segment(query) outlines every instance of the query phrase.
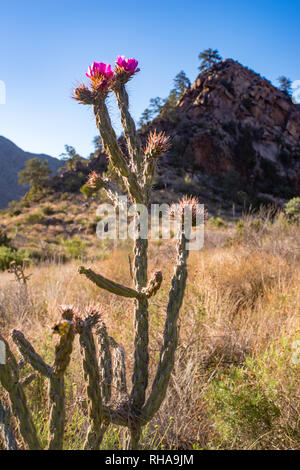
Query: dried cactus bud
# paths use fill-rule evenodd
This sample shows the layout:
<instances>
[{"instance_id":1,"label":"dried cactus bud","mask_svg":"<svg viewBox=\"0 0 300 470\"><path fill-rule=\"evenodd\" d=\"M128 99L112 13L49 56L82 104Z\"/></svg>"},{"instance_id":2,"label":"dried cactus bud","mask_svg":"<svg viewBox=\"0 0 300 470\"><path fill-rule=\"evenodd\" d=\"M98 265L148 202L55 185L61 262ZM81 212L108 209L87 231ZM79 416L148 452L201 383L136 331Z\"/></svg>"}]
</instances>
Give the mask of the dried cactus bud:
<instances>
[{"instance_id":1,"label":"dried cactus bud","mask_svg":"<svg viewBox=\"0 0 300 470\"><path fill-rule=\"evenodd\" d=\"M99 174L94 171L92 171L89 176L88 182L88 186L93 189L96 190L98 190L102 188L103 186L103 181Z\"/></svg>"},{"instance_id":2,"label":"dried cactus bud","mask_svg":"<svg viewBox=\"0 0 300 470\"><path fill-rule=\"evenodd\" d=\"M145 294L147 298L149 298L155 295L159 289L161 285L163 279L162 272L160 271L156 271L153 275L149 282L147 287L142 290L143 291L141 292Z\"/></svg>"},{"instance_id":3,"label":"dried cactus bud","mask_svg":"<svg viewBox=\"0 0 300 470\"><path fill-rule=\"evenodd\" d=\"M102 314L98 308L93 306L90 306L85 309L85 321L86 325L93 327L94 326L98 323L100 319Z\"/></svg>"},{"instance_id":4,"label":"dried cactus bud","mask_svg":"<svg viewBox=\"0 0 300 470\"><path fill-rule=\"evenodd\" d=\"M74 316L77 314L73 305L62 305L59 307L62 318L67 320L72 321Z\"/></svg>"},{"instance_id":5,"label":"dried cactus bud","mask_svg":"<svg viewBox=\"0 0 300 470\"><path fill-rule=\"evenodd\" d=\"M94 327L99 321L102 315L100 311L97 307L92 306L88 306L80 315L78 312L74 318L75 330L80 334L83 330L86 327L91 328L89 327Z\"/></svg>"},{"instance_id":6,"label":"dried cactus bud","mask_svg":"<svg viewBox=\"0 0 300 470\"><path fill-rule=\"evenodd\" d=\"M186 213L191 212L192 214L192 223L195 224L197 220L197 216L199 217L203 216L205 221L206 215L206 211L200 203L197 197L193 196L183 196L177 204L172 204L169 210L169 214L173 217L180 216L183 218Z\"/></svg>"},{"instance_id":7,"label":"dried cactus bud","mask_svg":"<svg viewBox=\"0 0 300 470\"><path fill-rule=\"evenodd\" d=\"M145 153L148 158L157 158L159 157L169 149L170 145L170 137L166 136L164 132L159 132L158 134L155 130L150 132L145 150Z\"/></svg>"},{"instance_id":8,"label":"dried cactus bud","mask_svg":"<svg viewBox=\"0 0 300 470\"><path fill-rule=\"evenodd\" d=\"M82 84L74 90L73 98L85 105L90 105L94 104L94 96L92 91L83 84Z\"/></svg>"}]
</instances>

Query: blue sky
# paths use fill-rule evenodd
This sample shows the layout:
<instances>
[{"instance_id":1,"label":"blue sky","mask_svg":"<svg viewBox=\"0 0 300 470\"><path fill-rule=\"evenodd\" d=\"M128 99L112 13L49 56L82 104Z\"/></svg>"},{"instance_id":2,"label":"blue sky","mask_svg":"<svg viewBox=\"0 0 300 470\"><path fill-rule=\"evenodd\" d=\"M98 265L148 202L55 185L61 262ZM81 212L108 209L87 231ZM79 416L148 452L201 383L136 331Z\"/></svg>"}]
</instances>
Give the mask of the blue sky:
<instances>
[{"instance_id":1,"label":"blue sky","mask_svg":"<svg viewBox=\"0 0 300 470\"><path fill-rule=\"evenodd\" d=\"M183 69L192 81L197 77L198 53L208 47L217 48L223 57L236 59L276 83L278 76L285 75L294 80L300 80L299 46L300 42L300 0L282 2L265 0L246 2L231 0L189 0L114 1L90 0L0 0L0 79L6 83L6 105L0 105L0 134L12 140L24 150L57 156L64 151L64 144L72 145L85 157L93 150L92 139L97 133L91 108L78 105L71 97L72 90L76 84L84 79L86 69L94 60L113 63L117 54L138 58L141 71L129 84L129 91L133 116L137 121L151 98L157 96L166 97L171 87L174 76ZM116 129L120 130L117 111L112 98L109 104Z\"/></svg>"}]
</instances>

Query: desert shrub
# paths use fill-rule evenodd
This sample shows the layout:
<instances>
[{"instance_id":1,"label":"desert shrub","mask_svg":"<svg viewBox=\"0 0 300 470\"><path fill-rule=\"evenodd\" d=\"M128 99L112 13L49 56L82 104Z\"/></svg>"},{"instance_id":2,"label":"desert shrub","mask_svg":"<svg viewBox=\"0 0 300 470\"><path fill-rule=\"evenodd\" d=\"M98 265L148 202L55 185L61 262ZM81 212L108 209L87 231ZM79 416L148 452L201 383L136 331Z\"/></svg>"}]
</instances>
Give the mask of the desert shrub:
<instances>
[{"instance_id":1,"label":"desert shrub","mask_svg":"<svg viewBox=\"0 0 300 470\"><path fill-rule=\"evenodd\" d=\"M88 183L86 183L80 188L80 192L87 198L88 198L92 197L95 193L95 190L88 185Z\"/></svg>"},{"instance_id":2,"label":"desert shrub","mask_svg":"<svg viewBox=\"0 0 300 470\"><path fill-rule=\"evenodd\" d=\"M65 180L64 183L64 187L67 192L77 192L81 187L84 183L86 179L86 176L80 171L74 174L70 174Z\"/></svg>"},{"instance_id":3,"label":"desert shrub","mask_svg":"<svg viewBox=\"0 0 300 470\"><path fill-rule=\"evenodd\" d=\"M44 219L44 217L41 213L35 212L37 213L32 213L27 215L24 219L24 222L31 225L38 224L42 223Z\"/></svg>"},{"instance_id":4,"label":"desert shrub","mask_svg":"<svg viewBox=\"0 0 300 470\"><path fill-rule=\"evenodd\" d=\"M38 202L40 201L46 196L47 192L45 189L43 189L33 186L28 192L25 197L25 201L28 203L33 202Z\"/></svg>"},{"instance_id":5,"label":"desert shrub","mask_svg":"<svg viewBox=\"0 0 300 470\"><path fill-rule=\"evenodd\" d=\"M219 216L216 217L210 217L209 220L209 224L213 227L219 228L220 227L226 227L226 222Z\"/></svg>"},{"instance_id":6,"label":"desert shrub","mask_svg":"<svg viewBox=\"0 0 300 470\"><path fill-rule=\"evenodd\" d=\"M285 212L288 218L293 221L298 222L300 221L300 197L294 197L296 198L292 198L289 202L285 204Z\"/></svg>"},{"instance_id":7,"label":"desert shrub","mask_svg":"<svg viewBox=\"0 0 300 470\"><path fill-rule=\"evenodd\" d=\"M256 376L257 371L251 365L250 359L246 367L230 367L228 371L223 370L212 383L207 394L208 402L208 409L212 420L218 432L219 437L218 442L221 447L230 448L236 448L244 445L243 444L255 442L261 436L270 431L280 416L280 410L276 403L276 391L272 387L272 382L267 385L263 384L261 379Z\"/></svg>"},{"instance_id":8,"label":"desert shrub","mask_svg":"<svg viewBox=\"0 0 300 470\"><path fill-rule=\"evenodd\" d=\"M61 240L61 245L65 248L67 255L74 259L78 259L82 258L86 255L87 247L87 243L82 241L79 237L74 237L73 239L69 239Z\"/></svg>"},{"instance_id":9,"label":"desert shrub","mask_svg":"<svg viewBox=\"0 0 300 470\"><path fill-rule=\"evenodd\" d=\"M10 240L4 230L0 227L0 246L4 246L9 247L10 245L11 240Z\"/></svg>"},{"instance_id":10,"label":"desert shrub","mask_svg":"<svg viewBox=\"0 0 300 470\"><path fill-rule=\"evenodd\" d=\"M21 203L14 200L8 204L9 212L9 216L12 217L16 216L20 214L21 214L22 210L21 209Z\"/></svg>"},{"instance_id":11,"label":"desert shrub","mask_svg":"<svg viewBox=\"0 0 300 470\"><path fill-rule=\"evenodd\" d=\"M47 205L41 208L41 213L46 216L49 216L54 214L55 212L54 208L51 206Z\"/></svg>"},{"instance_id":12,"label":"desert shrub","mask_svg":"<svg viewBox=\"0 0 300 470\"><path fill-rule=\"evenodd\" d=\"M19 251L15 250L10 247L4 246L0 246L0 270L3 271L9 268L12 261L13 263L13 261L18 265L22 265L24 260L28 255L28 253L27 252Z\"/></svg>"}]
</instances>

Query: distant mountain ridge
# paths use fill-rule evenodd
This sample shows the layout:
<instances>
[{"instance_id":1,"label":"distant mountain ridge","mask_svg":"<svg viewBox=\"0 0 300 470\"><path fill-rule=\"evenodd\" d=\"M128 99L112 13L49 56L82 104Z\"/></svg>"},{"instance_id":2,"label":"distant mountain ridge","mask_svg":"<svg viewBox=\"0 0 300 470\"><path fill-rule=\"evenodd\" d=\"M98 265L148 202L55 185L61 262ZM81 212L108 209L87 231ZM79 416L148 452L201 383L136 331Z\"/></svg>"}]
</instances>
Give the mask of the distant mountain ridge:
<instances>
[{"instance_id":1,"label":"distant mountain ridge","mask_svg":"<svg viewBox=\"0 0 300 470\"><path fill-rule=\"evenodd\" d=\"M60 167L63 166L63 162L56 158L43 154L35 154L24 151L7 138L0 136L0 208L5 208L10 201L20 199L26 192L26 187L18 185L18 174L20 170L24 169L27 160L37 157L42 161L47 161L52 174L55 174Z\"/></svg>"}]
</instances>

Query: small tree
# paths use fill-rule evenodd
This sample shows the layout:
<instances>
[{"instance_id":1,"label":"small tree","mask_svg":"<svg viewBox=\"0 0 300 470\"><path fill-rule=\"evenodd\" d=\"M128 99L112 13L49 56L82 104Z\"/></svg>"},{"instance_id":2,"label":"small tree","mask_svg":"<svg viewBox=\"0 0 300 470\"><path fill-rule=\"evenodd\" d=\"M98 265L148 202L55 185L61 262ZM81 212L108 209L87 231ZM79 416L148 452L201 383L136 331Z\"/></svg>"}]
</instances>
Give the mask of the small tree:
<instances>
[{"instance_id":1,"label":"small tree","mask_svg":"<svg viewBox=\"0 0 300 470\"><path fill-rule=\"evenodd\" d=\"M138 123L139 128L143 131L145 131L147 126L155 117L160 116L168 118L172 120L172 118L174 115L174 111L178 100L191 85L190 81L183 70L175 76L174 81L174 86L171 90L167 98L163 99L159 97L154 98L150 99L150 103L149 107L144 110Z\"/></svg>"},{"instance_id":2,"label":"small tree","mask_svg":"<svg viewBox=\"0 0 300 470\"><path fill-rule=\"evenodd\" d=\"M293 96L292 95L292 82L289 78L284 76L281 76L277 79L280 85L279 84L279 89L285 94L289 97Z\"/></svg>"},{"instance_id":3,"label":"small tree","mask_svg":"<svg viewBox=\"0 0 300 470\"><path fill-rule=\"evenodd\" d=\"M42 161L36 157L31 159L26 162L25 169L20 171L18 174L18 180L19 184L27 186L28 185L35 190L41 190L45 184L48 180L51 173L47 161Z\"/></svg>"},{"instance_id":4,"label":"small tree","mask_svg":"<svg viewBox=\"0 0 300 470\"><path fill-rule=\"evenodd\" d=\"M146 108L143 112L139 121L138 122L138 127L143 131L145 130L147 125L151 120L153 116L151 110L148 108Z\"/></svg>"},{"instance_id":5,"label":"small tree","mask_svg":"<svg viewBox=\"0 0 300 470\"><path fill-rule=\"evenodd\" d=\"M178 96L178 98L183 95L183 94L191 85L189 78L188 78L183 70L181 70L176 76L174 80L174 88Z\"/></svg>"},{"instance_id":6,"label":"small tree","mask_svg":"<svg viewBox=\"0 0 300 470\"><path fill-rule=\"evenodd\" d=\"M67 145L65 145L65 152L60 155L65 163L64 167L61 168L65 169L66 168L67 170L76 171L78 163L84 160L77 152L75 148L71 146Z\"/></svg>"},{"instance_id":7,"label":"small tree","mask_svg":"<svg viewBox=\"0 0 300 470\"><path fill-rule=\"evenodd\" d=\"M214 50L210 48L208 48L199 54L199 59L201 62L199 69L202 72L210 67L216 63L222 60L222 58L219 54L218 50L216 49Z\"/></svg>"}]
</instances>

